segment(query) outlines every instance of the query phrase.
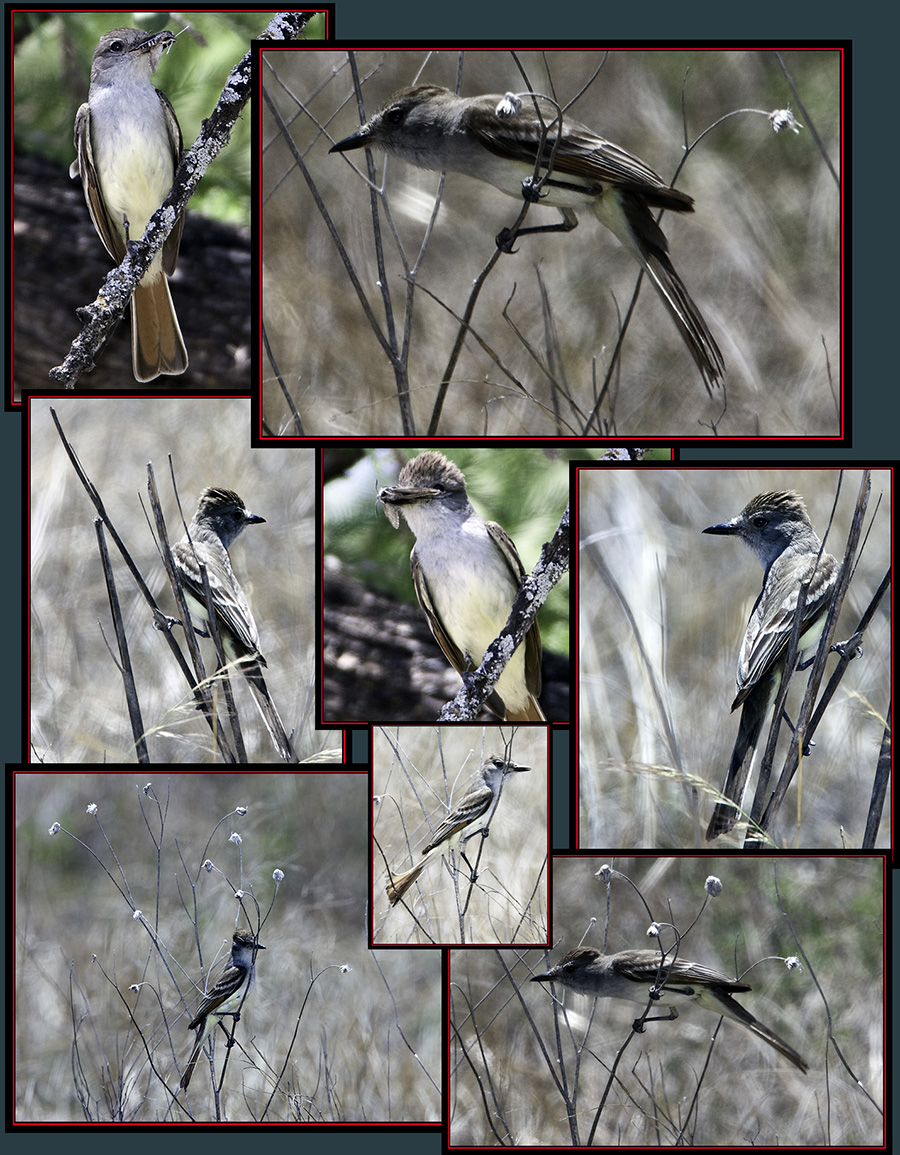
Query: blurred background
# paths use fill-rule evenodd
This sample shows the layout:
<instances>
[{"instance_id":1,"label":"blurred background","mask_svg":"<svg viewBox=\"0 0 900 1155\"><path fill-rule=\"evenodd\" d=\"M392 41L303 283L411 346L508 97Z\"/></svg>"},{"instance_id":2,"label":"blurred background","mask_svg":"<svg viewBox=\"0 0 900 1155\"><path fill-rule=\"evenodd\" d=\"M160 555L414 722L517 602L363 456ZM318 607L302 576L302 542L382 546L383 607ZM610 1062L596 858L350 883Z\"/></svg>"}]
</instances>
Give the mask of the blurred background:
<instances>
[{"instance_id":1,"label":"blurred background","mask_svg":"<svg viewBox=\"0 0 900 1155\"><path fill-rule=\"evenodd\" d=\"M147 785L119 772L79 775L20 772L15 777L16 1118L19 1122L188 1123L183 1096L172 1100L194 1039L181 995L193 1006L201 976L197 937L206 969L227 955L239 910L233 892L244 889L244 908L253 914L252 894L263 913L257 981L237 1029L238 1046L230 1056L221 1108L228 1121L258 1122L261 1116L277 1122L402 1122L439 1120L441 955L431 951L369 951L366 936L368 774L188 774L167 772ZM190 1085L195 1118L214 1119L208 1062L201 1058ZM221 1034L216 1046L217 1078L225 1058ZM55 821L65 828L51 838L47 831ZM273 871L285 874L276 895Z\"/></svg>"},{"instance_id":2,"label":"blurred background","mask_svg":"<svg viewBox=\"0 0 900 1155\"><path fill-rule=\"evenodd\" d=\"M49 387L48 370L61 362L82 325L74 310L93 300L112 263L90 221L80 181L69 178L76 112L88 96L92 56L102 34L119 26L137 27L150 34L167 28L180 36L161 61L152 82L168 96L179 121L186 151L194 144L204 118L210 117L229 76L275 13L219 11L182 13L160 12L21 12L11 18L13 33L14 233L14 387ZM188 209L172 293L191 363L186 375L167 379L167 388L248 388L250 381L249 362L251 277L255 263L250 254L250 119L246 112L236 120L229 142L207 169ZM135 388L130 368L129 320L122 320L95 367L78 382L81 390ZM324 35L321 16L313 20L306 35Z\"/></svg>"},{"instance_id":3,"label":"blurred background","mask_svg":"<svg viewBox=\"0 0 900 1155\"><path fill-rule=\"evenodd\" d=\"M169 454L186 520L191 520L201 489L211 485L234 489L266 523L249 526L232 547L231 562L257 623L269 689L300 759L341 744L339 735L314 730L315 633L315 474L313 449L252 450L249 446L250 402L242 398L153 399L72 397L30 402L31 690L32 757L45 762L119 762L135 760L122 683L104 637L113 638L93 520L96 512L75 473L50 417L51 405L163 612L176 614L174 600L145 519L147 463L152 462L172 542L184 536L172 489ZM185 681L161 635L153 628L151 612L113 546L111 550L153 761L204 762L214 759L209 729L195 709ZM241 674L231 678L250 759L271 763L278 757Z\"/></svg>"},{"instance_id":4,"label":"blurred background","mask_svg":"<svg viewBox=\"0 0 900 1155\"><path fill-rule=\"evenodd\" d=\"M403 464L422 451L417 449L385 449L343 452L325 448L325 483L323 504L326 606L333 583L340 578L355 579L369 589L413 608L413 622L425 626L423 652L436 677L418 669L404 676L397 648L386 651L380 661L376 637L390 628L390 608L369 625L376 638L367 649L375 665L384 665L383 677L373 678L370 670L358 671L359 677L383 692L364 708L360 693L346 693L328 679L341 673L339 651L348 641L339 621L332 634L326 614L326 719L347 720L339 713L338 696L364 711L349 720L427 721L435 719L437 712L413 713L424 686L439 678L447 701L454 696L462 683L429 634L425 618L418 605L410 572L410 553L415 540L404 519L395 531L374 498L381 487L395 485ZM464 449L453 446L445 454L465 472L468 496L482 518L498 522L514 541L527 574L531 572L545 542L551 540L569 500L569 460L576 452L523 449ZM555 678L566 695L547 706L544 692L541 698L545 715L552 720L568 720L568 656L569 620L568 575L563 576L538 614L545 660L544 677L547 693ZM392 677L405 678L404 694L396 705L390 693ZM548 666L554 656L558 659L557 667ZM602 449L587 452L598 457Z\"/></svg>"},{"instance_id":5,"label":"blurred background","mask_svg":"<svg viewBox=\"0 0 900 1155\"><path fill-rule=\"evenodd\" d=\"M451 1145L482 1146L498 1140L511 1147L585 1145L596 1120L595 1147L679 1146L688 1132L695 1146L878 1144L882 1137L881 1089L884 1077L884 863L877 858L597 857L553 858L554 948L550 951L451 951ZM646 1023L644 1034L631 1036L631 1025L644 1008L635 1002L565 993L566 1017L555 1018L550 984L529 982L579 945L610 953L626 949L656 949L646 932L653 918L662 923L665 947L674 942L666 923L685 936L679 957L739 976L753 988L737 1000L796 1049L811 1067L806 1076L746 1029L726 1020L716 1032L717 1016L700 1008L686 1008L675 1021ZM722 879L723 893L705 905L704 881L711 875ZM609 888L595 874L606 863L621 874ZM781 959L802 954L801 969L787 971ZM827 1095L834 1112L827 1121L819 1109L820 1096ZM488 1107L481 1089L487 1084L494 1090Z\"/></svg>"},{"instance_id":6,"label":"blurred background","mask_svg":"<svg viewBox=\"0 0 900 1155\"><path fill-rule=\"evenodd\" d=\"M423 82L454 88L461 68L462 95L551 90L564 104L590 85L568 114L645 162L667 180L675 180L685 144L705 134L677 177L677 187L696 199L695 213L663 217L674 264L718 340L727 365L725 412L721 393L710 399L671 319L650 286L644 286L624 346L624 359L592 432L702 437L714 422L718 436L810 437L838 432L840 343L840 192L810 128L775 134L766 115L793 105L789 73L835 167L841 154L841 64L836 52L610 52L517 53L530 82L526 83L511 52L429 53L411 50L356 54L367 117L401 87ZM263 81L287 125L383 328L383 289L390 297L397 333L402 335L411 266L418 286L410 322L409 384L416 432L427 429L458 324L474 279L492 255L495 237L520 211L517 202L483 183L451 172L428 250L420 252L439 176L413 167L376 155L376 184L384 179L403 258L384 221L385 270L375 263L369 186L347 163L352 159L365 172L365 153L327 154L331 144L360 126L347 55L318 48L270 55ZM522 237L518 255L501 259L486 281L437 431L438 435L571 436L592 408L637 279L637 264L607 230L589 218L571 234ZM395 376L368 322L319 210L271 114L263 113L263 314L277 363L297 382L292 391L309 433L338 436L401 433ZM269 366L264 373L264 408L272 428L286 428L289 415ZM531 209L527 224L557 223L557 210Z\"/></svg>"},{"instance_id":7,"label":"blurred background","mask_svg":"<svg viewBox=\"0 0 900 1155\"><path fill-rule=\"evenodd\" d=\"M696 779L703 830L714 805L703 785L721 790L738 727L739 711L731 714L739 649L764 573L750 549L734 538L703 535L703 528L732 519L758 493L794 488L804 497L813 526L821 538L825 534L841 473L840 469L773 468L680 468L579 472L580 610L580 845L623 847L693 846L691 792L681 781L680 770ZM876 764L890 702L891 639L890 602L884 598L862 642L862 655L851 662L815 736L815 745L793 782L775 828L782 846L861 846ZM874 469L866 524L874 520L836 626L835 641L849 638L890 564L891 474ZM860 470L846 470L826 551L841 559L860 482ZM622 590L662 698L660 705L630 621L593 561L590 550L597 550ZM807 677L799 672L791 682L786 711L795 719ZM825 683L838 660L832 656L826 665ZM787 730L782 726L779 749L787 749ZM879 846L889 837L885 814ZM666 715L674 738L668 738L662 715ZM750 779L754 791L759 759Z\"/></svg>"},{"instance_id":8,"label":"blurred background","mask_svg":"<svg viewBox=\"0 0 900 1155\"><path fill-rule=\"evenodd\" d=\"M374 939L379 942L543 943L548 939L548 862L549 840L548 789L548 732L546 726L458 726L373 727L373 885ZM470 864L477 865L478 880L469 900L469 869L463 863L459 875L459 900L445 861L438 855L403 897L403 903L390 908L386 897L387 864L395 876L417 863L435 828L476 783L483 763L495 753L532 769L505 778L501 799L487 839L473 837L464 848Z\"/></svg>"}]
</instances>

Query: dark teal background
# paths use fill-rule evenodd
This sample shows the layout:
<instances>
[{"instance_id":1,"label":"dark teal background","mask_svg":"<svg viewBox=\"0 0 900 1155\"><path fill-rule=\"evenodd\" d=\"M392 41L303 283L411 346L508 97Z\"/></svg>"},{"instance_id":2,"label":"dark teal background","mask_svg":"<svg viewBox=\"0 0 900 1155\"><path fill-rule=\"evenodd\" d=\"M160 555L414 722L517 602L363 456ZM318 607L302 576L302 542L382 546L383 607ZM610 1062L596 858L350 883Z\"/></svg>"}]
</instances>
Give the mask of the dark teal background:
<instances>
[{"instance_id":1,"label":"dark teal background","mask_svg":"<svg viewBox=\"0 0 900 1155\"><path fill-rule=\"evenodd\" d=\"M895 45L880 16L864 6L840 9L841 20L833 28L820 6L801 3L785 8L759 10L759 19L747 21L745 11L698 3L692 9L574 4L556 10L524 0L515 5L489 5L462 0L446 5L397 0L388 5L337 0L336 27L339 38L383 39L386 44L448 38L494 42L500 49L510 38L565 36L583 50L599 39L639 36L650 24L653 36L672 47L709 46L709 34L745 36L777 29L784 45L816 33L854 36L853 92L848 91L847 123L853 127L853 155L866 211L857 224L849 212L845 236L847 299L855 292L846 327L848 376L852 389L854 447L851 451L684 453L683 460L740 459L890 460L898 422L896 358L888 343L896 333L896 279L888 246L893 244L891 180L882 180L895 151L891 111L894 106ZM22 743L28 732L22 691L27 682L27 606L23 604L21 582L28 569L22 514L28 507L21 453L24 414L4 413L0 418L0 480L7 495L4 514L13 551L3 571L2 600L7 612L5 635L9 644L2 698L3 761L28 758ZM352 1152L435 1155L441 1150L440 1136L392 1131L365 1131L331 1134L268 1130L261 1142L302 1146L311 1155L327 1147L330 1155ZM176 1143L176 1155L187 1149L186 1131L157 1130L128 1135L128 1144L155 1150L160 1142ZM123 1139L112 1127L74 1139L105 1155L105 1143L118 1149ZM234 1140L256 1144L263 1128ZM14 543L22 543L18 566Z\"/></svg>"}]
</instances>

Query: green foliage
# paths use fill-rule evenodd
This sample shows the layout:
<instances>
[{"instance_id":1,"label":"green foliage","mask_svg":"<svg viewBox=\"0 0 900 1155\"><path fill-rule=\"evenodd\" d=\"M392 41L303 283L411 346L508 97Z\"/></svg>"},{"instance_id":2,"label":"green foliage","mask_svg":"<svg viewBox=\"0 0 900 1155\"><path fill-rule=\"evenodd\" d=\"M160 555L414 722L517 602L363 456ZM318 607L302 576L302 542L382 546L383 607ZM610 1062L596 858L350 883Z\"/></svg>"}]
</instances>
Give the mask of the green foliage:
<instances>
[{"instance_id":1,"label":"green foliage","mask_svg":"<svg viewBox=\"0 0 900 1155\"><path fill-rule=\"evenodd\" d=\"M469 496L482 518L496 521L512 536L527 572L536 564L542 545L551 539L569 499L569 460L601 455L602 451L578 451L515 449L452 449L445 453L465 472ZM409 570L409 555L414 539L403 521L398 531L393 530L374 498L381 486L394 484L402 464L421 450L369 451L348 476L326 486L324 551L338 556L349 571L366 584L415 604L415 596ZM545 648L567 655L569 646L569 578L564 578L551 594L539 617Z\"/></svg>"},{"instance_id":2,"label":"green foliage","mask_svg":"<svg viewBox=\"0 0 900 1155\"><path fill-rule=\"evenodd\" d=\"M118 24L137 26L152 32L168 28L178 35L183 23L165 12L140 18L128 13L94 13L29 14L15 20L14 125L16 147L50 157L67 167L74 158L73 136L75 113L87 96L92 55L101 35ZM250 48L250 40L263 31L274 12L220 12L192 12L190 26L161 62L153 82L169 97L180 123L186 149L196 140L202 120L210 115L230 72ZM250 122L246 115L237 122L229 144L209 168L190 208L220 220L238 224L250 221ZM321 24L307 29L308 38L323 35Z\"/></svg>"}]
</instances>

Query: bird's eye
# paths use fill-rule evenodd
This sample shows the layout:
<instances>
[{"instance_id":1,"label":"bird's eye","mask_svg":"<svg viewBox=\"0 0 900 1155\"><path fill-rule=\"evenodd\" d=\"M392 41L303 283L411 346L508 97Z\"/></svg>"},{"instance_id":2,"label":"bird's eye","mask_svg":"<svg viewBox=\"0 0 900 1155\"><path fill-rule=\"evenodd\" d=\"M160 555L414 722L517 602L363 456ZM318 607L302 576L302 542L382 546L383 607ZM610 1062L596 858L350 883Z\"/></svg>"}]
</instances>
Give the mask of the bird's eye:
<instances>
[{"instance_id":1,"label":"bird's eye","mask_svg":"<svg viewBox=\"0 0 900 1155\"><path fill-rule=\"evenodd\" d=\"M116 53L121 53L125 47L124 42L120 40L116 40L110 44L110 51Z\"/></svg>"},{"instance_id":2,"label":"bird's eye","mask_svg":"<svg viewBox=\"0 0 900 1155\"><path fill-rule=\"evenodd\" d=\"M388 110L385 115L385 119L390 123L395 125L402 122L404 115L402 108L398 106Z\"/></svg>"}]
</instances>

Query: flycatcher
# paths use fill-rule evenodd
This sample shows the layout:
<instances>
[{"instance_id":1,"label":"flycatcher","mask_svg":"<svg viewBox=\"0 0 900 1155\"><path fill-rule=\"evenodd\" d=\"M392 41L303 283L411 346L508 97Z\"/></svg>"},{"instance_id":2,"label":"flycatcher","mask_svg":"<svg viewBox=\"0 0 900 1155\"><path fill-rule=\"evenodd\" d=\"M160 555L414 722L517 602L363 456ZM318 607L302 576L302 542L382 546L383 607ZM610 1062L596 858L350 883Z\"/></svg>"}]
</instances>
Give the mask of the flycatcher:
<instances>
[{"instance_id":1,"label":"flycatcher","mask_svg":"<svg viewBox=\"0 0 900 1155\"><path fill-rule=\"evenodd\" d=\"M180 1081L181 1089L187 1089L202 1047L224 1015L229 1014L239 1015L245 1001L255 983L255 952L266 947L258 943L250 931L241 929L234 932L232 949L228 964L214 987L204 995L197 1009L196 1017L189 1023L189 1029L197 1029L196 1041L191 1055Z\"/></svg>"},{"instance_id":2,"label":"flycatcher","mask_svg":"<svg viewBox=\"0 0 900 1155\"><path fill-rule=\"evenodd\" d=\"M487 649L505 627L525 571L512 540L497 523L482 521L467 497L463 472L440 453L429 451L414 458L401 469L397 486L383 488L377 496L396 529L401 511L417 540L411 554L411 567L416 593L432 632L448 661L460 674L478 668ZM541 642L536 620L524 639L524 645L514 652L486 703L502 720L519 722L546 720L537 701L541 691Z\"/></svg>"},{"instance_id":3,"label":"flycatcher","mask_svg":"<svg viewBox=\"0 0 900 1155\"><path fill-rule=\"evenodd\" d=\"M232 491L219 488L207 488L202 493L187 533L171 550L184 590L194 629L203 636L209 636L207 628L209 619L199 561L205 565L224 651L230 662L239 661L266 726L282 758L288 762L297 762L297 757L269 693L261 668L267 664L260 651L258 630L244 593L233 572L228 551L246 525L265 522L264 518L248 511L240 497Z\"/></svg>"},{"instance_id":4,"label":"flycatcher","mask_svg":"<svg viewBox=\"0 0 900 1155\"><path fill-rule=\"evenodd\" d=\"M443 855L466 839L489 826L499 800L504 780L513 772L530 771L530 767L520 765L496 755L491 755L483 765L477 779L459 802L439 824L429 843L422 852L423 859L406 873L391 874L386 888L390 904L396 904L425 868L432 853L439 849Z\"/></svg>"},{"instance_id":5,"label":"flycatcher","mask_svg":"<svg viewBox=\"0 0 900 1155\"><path fill-rule=\"evenodd\" d=\"M659 991L658 1005L667 1007L670 1013L662 1018L676 1019L679 1008L694 1003L743 1025L787 1058L805 1074L809 1067L797 1052L732 998L732 994L752 990L750 986L706 967L679 959L664 959L658 950L629 950L606 956L591 948L578 948L571 951L550 971L532 977L531 981L558 982L576 992L591 997L608 997L626 999L646 1005L651 1002L650 990Z\"/></svg>"},{"instance_id":6,"label":"flycatcher","mask_svg":"<svg viewBox=\"0 0 900 1155\"><path fill-rule=\"evenodd\" d=\"M126 240L140 241L149 219L168 195L182 154L182 135L173 109L167 97L150 82L163 52L176 40L169 30L151 36L136 29L122 28L102 35L93 57L88 101L79 108L75 124L76 161L70 166L70 177L80 176L92 221L106 249L118 264L126 254ZM188 366L188 359L166 280L174 272L184 221L182 214L135 291L131 301L133 373L137 381L150 381L162 374L182 374Z\"/></svg>"},{"instance_id":7,"label":"flycatcher","mask_svg":"<svg viewBox=\"0 0 900 1155\"><path fill-rule=\"evenodd\" d=\"M331 153L377 146L409 163L428 170L455 171L486 182L521 201L524 181L531 181L540 156L539 177L549 176L541 188L540 202L561 209L563 224L519 231L568 231L577 225L576 211L590 210L610 230L640 264L667 307L710 392L725 370L723 357L704 320L669 259L667 241L652 213L653 208L692 213L693 198L671 187L645 163L566 115L560 119L556 105L544 98L511 94L494 94L463 98L443 87L419 86L400 90L354 134L332 146Z\"/></svg>"},{"instance_id":8,"label":"flycatcher","mask_svg":"<svg viewBox=\"0 0 900 1155\"><path fill-rule=\"evenodd\" d=\"M818 643L838 577L838 562L827 552L818 558L821 543L812 526L801 496L793 490L756 495L733 520L706 528L703 533L738 536L753 551L765 570L762 589L753 607L739 654L736 683L738 692L731 709L743 706L738 733L722 792L727 797L740 804L766 713L778 694L801 586L809 582L798 646L798 659ZM734 806L718 803L706 832L709 841L732 828L739 817Z\"/></svg>"}]
</instances>

